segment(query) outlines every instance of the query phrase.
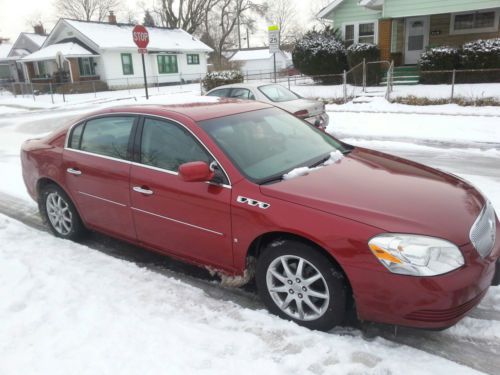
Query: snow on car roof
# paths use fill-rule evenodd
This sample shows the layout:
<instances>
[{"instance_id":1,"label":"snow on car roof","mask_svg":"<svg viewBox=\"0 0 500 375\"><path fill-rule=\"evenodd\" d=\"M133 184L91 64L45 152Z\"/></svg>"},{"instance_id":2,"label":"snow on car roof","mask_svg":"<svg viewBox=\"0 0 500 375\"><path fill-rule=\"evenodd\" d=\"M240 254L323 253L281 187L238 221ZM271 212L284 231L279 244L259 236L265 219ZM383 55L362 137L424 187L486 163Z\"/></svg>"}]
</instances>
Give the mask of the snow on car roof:
<instances>
[{"instance_id":1,"label":"snow on car roof","mask_svg":"<svg viewBox=\"0 0 500 375\"><path fill-rule=\"evenodd\" d=\"M64 19L64 21L87 37L100 47L105 49L128 48L137 48L132 38L132 31L135 26L128 24L113 24L98 22L88 22ZM148 50L163 51L190 51L211 52L212 49L182 29L172 29L153 27L147 27L150 41L148 46Z\"/></svg>"},{"instance_id":2,"label":"snow on car roof","mask_svg":"<svg viewBox=\"0 0 500 375\"><path fill-rule=\"evenodd\" d=\"M41 49L23 58L20 60L27 61L38 61L42 60L55 59L58 52L62 53L64 57L88 57L96 55L78 44L71 42L68 43L54 44L47 47Z\"/></svg>"}]
</instances>

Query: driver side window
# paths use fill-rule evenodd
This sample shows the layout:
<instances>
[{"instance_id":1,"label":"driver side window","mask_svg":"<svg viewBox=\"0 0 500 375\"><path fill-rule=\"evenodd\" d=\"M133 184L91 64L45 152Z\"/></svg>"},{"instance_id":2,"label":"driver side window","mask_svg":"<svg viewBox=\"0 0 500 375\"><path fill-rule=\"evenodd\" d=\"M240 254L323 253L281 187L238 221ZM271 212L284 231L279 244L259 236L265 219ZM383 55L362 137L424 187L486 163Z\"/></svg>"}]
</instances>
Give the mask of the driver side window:
<instances>
[{"instance_id":1,"label":"driver side window","mask_svg":"<svg viewBox=\"0 0 500 375\"><path fill-rule=\"evenodd\" d=\"M168 121L146 118L144 121L141 143L141 163L170 171L177 172L180 165L188 162L197 161L211 162L212 158L191 134L185 129L178 125Z\"/></svg>"}]
</instances>

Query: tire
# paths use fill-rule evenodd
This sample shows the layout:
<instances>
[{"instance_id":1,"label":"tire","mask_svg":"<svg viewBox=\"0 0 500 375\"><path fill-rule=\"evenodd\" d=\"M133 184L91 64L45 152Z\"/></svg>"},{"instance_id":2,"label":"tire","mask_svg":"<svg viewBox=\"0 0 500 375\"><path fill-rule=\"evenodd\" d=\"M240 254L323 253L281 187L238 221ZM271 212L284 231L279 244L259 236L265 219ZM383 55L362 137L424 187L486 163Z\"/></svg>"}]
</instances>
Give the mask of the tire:
<instances>
[{"instance_id":1,"label":"tire","mask_svg":"<svg viewBox=\"0 0 500 375\"><path fill-rule=\"evenodd\" d=\"M53 184L50 184L42 188L38 202L39 210L44 221L55 236L70 240L77 240L83 237L87 232L79 215L73 203L66 193L59 187Z\"/></svg>"},{"instance_id":2,"label":"tire","mask_svg":"<svg viewBox=\"0 0 500 375\"><path fill-rule=\"evenodd\" d=\"M291 320L302 326L315 330L328 331L343 321L346 312L347 290L347 284L343 272L313 246L296 240L275 240L264 248L258 260L256 272L256 281L259 295L270 312L284 319ZM284 264L288 265L288 273L285 269ZM300 263L302 271L298 270Z\"/></svg>"}]
</instances>

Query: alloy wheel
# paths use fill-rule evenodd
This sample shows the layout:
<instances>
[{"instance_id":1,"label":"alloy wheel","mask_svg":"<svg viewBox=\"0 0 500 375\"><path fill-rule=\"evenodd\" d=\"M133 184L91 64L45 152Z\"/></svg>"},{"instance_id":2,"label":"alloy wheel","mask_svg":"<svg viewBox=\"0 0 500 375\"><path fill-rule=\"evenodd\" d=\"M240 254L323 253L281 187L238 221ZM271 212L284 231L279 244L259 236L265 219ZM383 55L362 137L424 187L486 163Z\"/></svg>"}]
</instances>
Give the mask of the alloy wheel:
<instances>
[{"instance_id":1,"label":"alloy wheel","mask_svg":"<svg viewBox=\"0 0 500 375\"><path fill-rule=\"evenodd\" d=\"M70 233L72 229L73 219L71 211L69 206L67 202L56 192L52 192L47 195L46 202L46 210L48 218L53 228L61 235L66 236Z\"/></svg>"}]
</instances>

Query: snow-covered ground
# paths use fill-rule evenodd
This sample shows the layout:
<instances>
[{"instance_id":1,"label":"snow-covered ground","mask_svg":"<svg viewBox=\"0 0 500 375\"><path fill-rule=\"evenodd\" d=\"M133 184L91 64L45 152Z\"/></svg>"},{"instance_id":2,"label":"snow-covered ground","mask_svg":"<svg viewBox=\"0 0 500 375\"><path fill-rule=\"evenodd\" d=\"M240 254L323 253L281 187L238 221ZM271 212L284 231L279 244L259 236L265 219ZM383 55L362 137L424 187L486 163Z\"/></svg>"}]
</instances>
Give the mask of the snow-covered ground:
<instances>
[{"instance_id":1,"label":"snow-covered ground","mask_svg":"<svg viewBox=\"0 0 500 375\"><path fill-rule=\"evenodd\" d=\"M493 374L500 364L497 354L500 349L500 287L492 287L478 309L454 327L443 332L416 334L402 333L394 340L378 339L366 341L358 329L338 328L329 333L312 332L268 314L260 305L241 303L228 291L215 296L191 282L181 273L159 273L107 255L85 246L61 240L26 226L0 213L0 374L64 374L71 373L94 374L186 374L264 373L275 374L428 374L442 373L473 374L477 368ZM359 105L360 112L332 112L330 132L348 142L404 156L459 175L470 180L490 197L498 213L500 209L500 123L497 117L476 116L432 115L393 113L365 113L370 104ZM23 140L43 134L86 112L116 103L107 101L103 103L68 105L59 110L29 111L4 106L0 123L0 193L16 197L22 206L34 208L22 182L18 148ZM188 95L155 96L154 101L160 103L188 101ZM136 99L119 98L118 104L136 103Z\"/></svg>"}]
</instances>

